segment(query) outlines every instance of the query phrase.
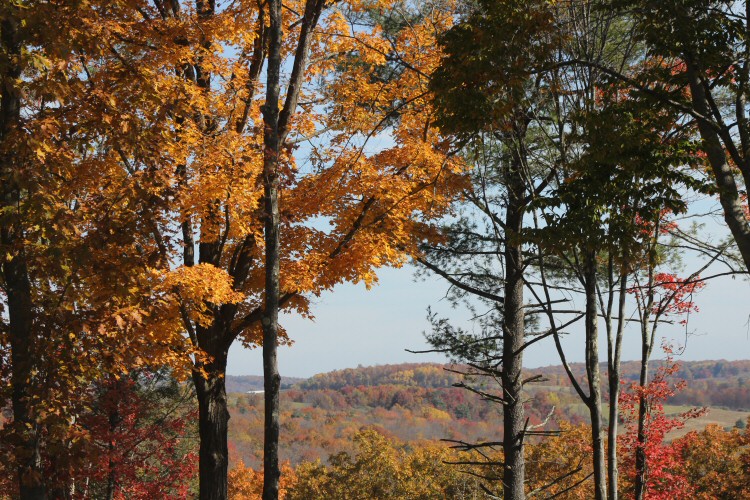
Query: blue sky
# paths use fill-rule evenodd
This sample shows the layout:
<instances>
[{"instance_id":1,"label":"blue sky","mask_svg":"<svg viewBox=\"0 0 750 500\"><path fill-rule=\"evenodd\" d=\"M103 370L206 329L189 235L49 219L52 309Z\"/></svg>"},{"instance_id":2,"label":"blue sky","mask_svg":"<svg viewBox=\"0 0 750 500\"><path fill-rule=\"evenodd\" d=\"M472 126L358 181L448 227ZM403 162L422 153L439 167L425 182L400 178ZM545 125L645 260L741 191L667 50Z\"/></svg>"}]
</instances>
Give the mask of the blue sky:
<instances>
[{"instance_id":1,"label":"blue sky","mask_svg":"<svg viewBox=\"0 0 750 500\"><path fill-rule=\"evenodd\" d=\"M368 291L361 285L344 285L321 297L313 307L317 319L310 321L287 315L281 320L296 343L292 346L280 348L279 362L281 375L304 377L331 370L351 367L406 362L445 361L439 354L410 354L404 349L427 349L422 333L429 328L425 309L430 305L442 315L451 317L459 324L466 324L468 319L466 311L452 309L443 298L447 285L437 277L422 281L414 281L414 268L407 266L401 269L384 269L379 273L380 283ZM728 277L714 280L695 298L701 312L690 316L685 352L679 359L691 360L710 359L747 359L750 353L749 313L750 283L740 278L734 279ZM261 349L247 350L236 344L230 352L228 371L229 375L262 374ZM552 341L541 341L528 349L525 355L525 366L530 367L560 364ZM579 328L564 341L570 361L583 361L583 337ZM632 329L626 333L623 360L639 358L639 333ZM666 336L680 345L685 344L686 328L679 325L662 325L659 337ZM654 351L654 358L662 357L657 347Z\"/></svg>"}]
</instances>

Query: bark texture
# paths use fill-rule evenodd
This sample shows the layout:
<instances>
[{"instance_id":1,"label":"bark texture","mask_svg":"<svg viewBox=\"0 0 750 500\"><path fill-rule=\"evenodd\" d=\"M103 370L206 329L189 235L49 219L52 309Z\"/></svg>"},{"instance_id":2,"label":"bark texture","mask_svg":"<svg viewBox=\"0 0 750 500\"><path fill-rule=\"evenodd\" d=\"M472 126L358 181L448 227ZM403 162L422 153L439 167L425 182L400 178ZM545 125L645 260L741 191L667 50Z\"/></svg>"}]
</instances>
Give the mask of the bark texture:
<instances>
[{"instance_id":1,"label":"bark texture","mask_svg":"<svg viewBox=\"0 0 750 500\"><path fill-rule=\"evenodd\" d=\"M200 440L199 453L199 499L204 500L225 500L227 496L228 450L228 424L230 416L227 405L225 379L227 355L226 351L219 350L212 353L206 352L212 357L212 361L203 366L204 372L194 371L193 377L199 408L199 436ZM205 338L209 336L210 332L199 332Z\"/></svg>"},{"instance_id":2,"label":"bark texture","mask_svg":"<svg viewBox=\"0 0 750 500\"><path fill-rule=\"evenodd\" d=\"M523 303L524 269L521 235L525 205L526 190L522 164L522 155L517 152L513 162L506 171L506 180L508 191L508 203L506 215L506 228L504 257L506 272L504 287L503 326L503 368L501 378L503 386L504 410L504 436L503 440L504 462L503 485L504 498L512 500L520 500L524 498L525 466L524 454L525 414L523 403L522 363L525 327Z\"/></svg>"},{"instance_id":3,"label":"bark texture","mask_svg":"<svg viewBox=\"0 0 750 500\"><path fill-rule=\"evenodd\" d=\"M601 396L601 379L598 350L598 312L596 286L597 271L596 264L596 253L592 250L588 250L585 256L584 271L584 282L586 297L586 315L585 319L586 347L586 366L589 389L589 397L587 402L591 420L595 493L596 500L602 500L607 498L607 484L602 419Z\"/></svg>"},{"instance_id":4,"label":"bark texture","mask_svg":"<svg viewBox=\"0 0 750 500\"><path fill-rule=\"evenodd\" d=\"M626 266L621 266L623 270L620 279L617 327L615 332L611 332L611 314L608 320L609 335L608 340L608 372L609 396L608 457L607 461L608 479L608 492L609 500L618 500L618 480L619 476L617 446L618 423L619 417L619 404L621 373L621 350L625 321L625 303L627 292L627 278L625 274ZM609 284L614 284L612 279Z\"/></svg>"},{"instance_id":5,"label":"bark texture","mask_svg":"<svg viewBox=\"0 0 750 500\"><path fill-rule=\"evenodd\" d=\"M306 69L313 32L324 6L323 0L310 0L306 2L283 108L279 108L282 57L281 52L284 35L282 28L282 1L270 0L268 4L270 24L268 31L268 55L266 89L266 101L262 108L264 124L264 154L263 185L264 189L265 297L262 317L263 339L263 360L265 399L264 436L264 473L263 500L278 500L280 473L278 450L279 436L279 398L280 378L277 355L279 310L284 297L280 288L280 225L279 202L279 159L289 131L290 119L295 112Z\"/></svg>"},{"instance_id":6,"label":"bark texture","mask_svg":"<svg viewBox=\"0 0 750 500\"><path fill-rule=\"evenodd\" d=\"M706 154L719 191L719 198L723 211L725 221L732 234L747 269L750 269L750 224L746 218L743 204L738 188L733 166L729 163L719 130L704 120L696 120ZM688 56L685 60L691 95L692 105L696 112L705 117L712 116L708 100L708 96L699 75L699 69L696 61ZM739 166L746 179L750 174L750 167L745 162L741 162ZM725 142L732 139L726 137Z\"/></svg>"}]
</instances>

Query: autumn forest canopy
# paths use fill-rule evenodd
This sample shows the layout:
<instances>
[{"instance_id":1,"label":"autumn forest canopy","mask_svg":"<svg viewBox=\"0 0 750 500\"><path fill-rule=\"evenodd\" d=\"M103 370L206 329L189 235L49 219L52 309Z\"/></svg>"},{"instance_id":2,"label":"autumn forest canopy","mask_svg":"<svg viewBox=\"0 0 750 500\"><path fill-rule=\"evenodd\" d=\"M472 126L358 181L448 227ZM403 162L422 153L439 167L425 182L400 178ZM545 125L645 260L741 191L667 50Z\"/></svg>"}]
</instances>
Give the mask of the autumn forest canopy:
<instances>
[{"instance_id":1,"label":"autumn forest canopy","mask_svg":"<svg viewBox=\"0 0 750 500\"><path fill-rule=\"evenodd\" d=\"M241 499L648 498L741 498L750 495L747 362L686 365L679 360L684 346L663 339L668 328L689 332L704 288L727 278L745 282L750 265L750 104L750 3L725 0L17 0L2 0L0 12L0 498L25 500L159 498ZM280 378L277 349L304 334L284 327L290 315L313 320L316 300L345 283L375 285L379 269L407 264L442 283L453 312L427 311L425 341L450 364L363 368L292 381ZM263 364L245 372L263 374L252 394L227 375L228 352L234 344L262 350ZM530 346L549 351L558 368L527 370L523 355ZM637 361L622 360L625 336L640 346ZM734 420L723 426L704 425L713 408Z\"/></svg>"}]
</instances>

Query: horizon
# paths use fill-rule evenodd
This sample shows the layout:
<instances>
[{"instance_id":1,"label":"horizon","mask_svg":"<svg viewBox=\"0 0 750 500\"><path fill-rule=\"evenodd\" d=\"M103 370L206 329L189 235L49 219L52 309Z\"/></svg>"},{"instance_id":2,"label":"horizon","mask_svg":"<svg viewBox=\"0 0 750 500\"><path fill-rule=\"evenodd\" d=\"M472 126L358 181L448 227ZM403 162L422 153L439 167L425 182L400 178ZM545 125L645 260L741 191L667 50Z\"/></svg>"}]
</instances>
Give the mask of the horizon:
<instances>
[{"instance_id":1,"label":"horizon","mask_svg":"<svg viewBox=\"0 0 750 500\"><path fill-rule=\"evenodd\" d=\"M368 292L363 285L345 284L316 298L311 309L315 316L313 321L287 314L280 318L294 344L279 347L279 369L288 376L306 378L316 374L358 366L427 362L447 362L447 357L436 353L414 354L405 351L430 349L422 333L431 327L425 317L428 306L442 317L450 317L459 325L471 330L471 316L464 308L454 309L444 298L448 286L442 279L431 276L414 278L416 268L409 264L400 269L386 268L378 272L379 281ZM718 360L736 361L750 358L750 316L744 311L742 298L750 285L745 278L721 277L710 281L696 296L695 301L701 311L690 315L688 325L666 324L660 329L652 358L663 358L660 337L681 348L674 353L676 358L689 361ZM230 350L227 374L239 375L262 371L261 350L244 348L237 342ZM528 347L524 356L524 368L535 368L560 364L558 355L551 342L541 341ZM561 339L569 362L583 362L582 329L577 328ZM622 356L626 360L640 359L640 335L631 329L625 335ZM600 355L606 360L606 342L600 341ZM604 340L605 332L600 327L600 334Z\"/></svg>"},{"instance_id":2,"label":"horizon","mask_svg":"<svg viewBox=\"0 0 750 500\"><path fill-rule=\"evenodd\" d=\"M302 377L287 375L280 373L282 378L308 379L319 375L341 371L404 365L428 365L447 366L455 363L447 362L444 363L432 361L426 361L424 362L382 363L370 365L360 365L352 367L338 368L323 372L319 372L306 377ZM750 357L745 358L731 360L722 358L718 359L697 359L693 360L675 359L678 364L684 363L723 363L750 362ZM561 363L556 364L528 367L524 367L524 370L530 370L562 367ZM227 377L263 377L263 374L227 374ZM625 360L621 360L621 364L632 363L640 363L640 359L629 359ZM576 366L585 364L581 361L569 362L569 366ZM650 361L657 364L665 360L660 358L652 358ZM607 365L607 361L602 361L599 363L602 367Z\"/></svg>"}]
</instances>

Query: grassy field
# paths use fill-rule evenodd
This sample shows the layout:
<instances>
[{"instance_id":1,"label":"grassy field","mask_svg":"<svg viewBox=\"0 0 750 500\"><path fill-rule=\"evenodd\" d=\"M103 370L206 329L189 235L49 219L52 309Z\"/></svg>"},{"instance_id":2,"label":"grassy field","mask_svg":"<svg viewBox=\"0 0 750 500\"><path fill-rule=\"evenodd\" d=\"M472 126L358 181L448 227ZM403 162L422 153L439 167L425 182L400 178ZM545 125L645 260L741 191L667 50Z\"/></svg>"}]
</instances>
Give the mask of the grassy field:
<instances>
[{"instance_id":1,"label":"grassy field","mask_svg":"<svg viewBox=\"0 0 750 500\"><path fill-rule=\"evenodd\" d=\"M707 425L714 424L726 428L734 427L738 420L747 422L750 412L729 410L720 408L709 408L706 414L698 418L688 420L684 428L672 432L667 435L667 439L671 440L683 436L689 432L703 430ZM569 405L565 409L567 415L578 415L588 418L588 408L582 403L578 403L574 405ZM695 407L689 406L666 405L664 408L667 415L671 416L675 416L688 411ZM608 404L604 403L602 406L605 426L607 424ZM620 433L624 432L624 427L620 425L619 430Z\"/></svg>"},{"instance_id":2,"label":"grassy field","mask_svg":"<svg viewBox=\"0 0 750 500\"><path fill-rule=\"evenodd\" d=\"M734 427L738 419L746 423L750 413L746 412L722 409L720 408L709 408L707 413L701 417L694 419L688 420L684 428L671 432L668 436L669 439L675 439L684 435L692 431L700 431L710 424L720 425L723 428ZM669 415L675 415L687 411L692 407L684 406L665 406L665 412Z\"/></svg>"}]
</instances>

